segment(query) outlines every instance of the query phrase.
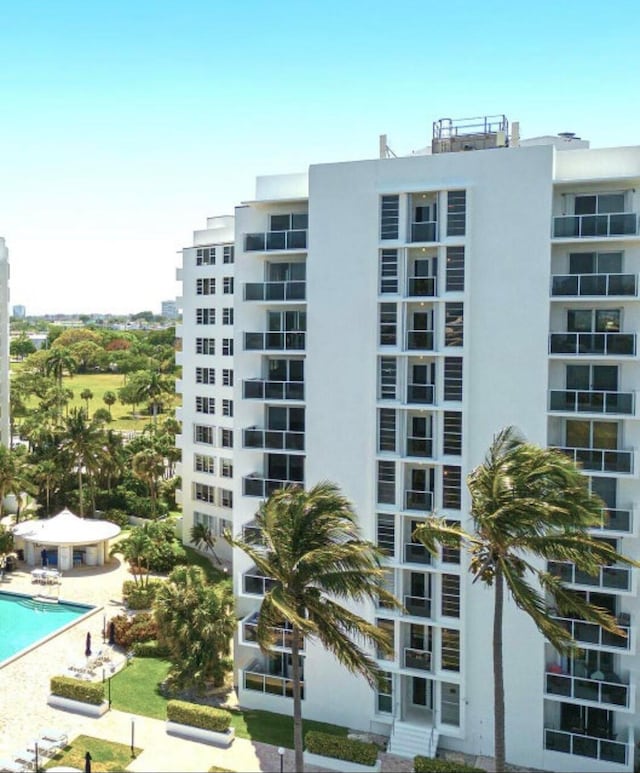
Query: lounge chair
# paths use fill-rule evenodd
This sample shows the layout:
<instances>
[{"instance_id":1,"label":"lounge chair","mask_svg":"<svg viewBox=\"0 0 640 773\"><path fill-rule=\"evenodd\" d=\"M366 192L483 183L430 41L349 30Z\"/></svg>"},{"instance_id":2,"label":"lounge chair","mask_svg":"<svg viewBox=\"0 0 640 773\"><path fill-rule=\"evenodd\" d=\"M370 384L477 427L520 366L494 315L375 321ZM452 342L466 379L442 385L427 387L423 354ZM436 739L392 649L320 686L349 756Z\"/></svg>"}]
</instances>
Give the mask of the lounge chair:
<instances>
[{"instance_id":1,"label":"lounge chair","mask_svg":"<svg viewBox=\"0 0 640 773\"><path fill-rule=\"evenodd\" d=\"M36 745L37 743L38 753L39 757L53 757L59 752L61 747L58 743L41 738L39 738L28 745L27 750L35 755Z\"/></svg>"},{"instance_id":2,"label":"lounge chair","mask_svg":"<svg viewBox=\"0 0 640 773\"><path fill-rule=\"evenodd\" d=\"M39 737L44 740L58 744L60 748L64 748L68 743L68 735L56 728L48 728L41 730Z\"/></svg>"},{"instance_id":3,"label":"lounge chair","mask_svg":"<svg viewBox=\"0 0 640 773\"><path fill-rule=\"evenodd\" d=\"M10 759L4 759L0 761L0 770L3 773L23 773L31 769L23 763Z\"/></svg>"}]
</instances>

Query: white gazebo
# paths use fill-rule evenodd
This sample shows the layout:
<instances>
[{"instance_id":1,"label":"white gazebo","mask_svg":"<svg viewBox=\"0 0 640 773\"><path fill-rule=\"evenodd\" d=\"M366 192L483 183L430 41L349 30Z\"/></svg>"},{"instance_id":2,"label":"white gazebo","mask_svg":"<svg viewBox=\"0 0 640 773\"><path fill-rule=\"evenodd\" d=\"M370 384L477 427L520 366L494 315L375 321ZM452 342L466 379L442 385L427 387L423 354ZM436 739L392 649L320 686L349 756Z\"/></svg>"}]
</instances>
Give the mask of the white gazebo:
<instances>
[{"instance_id":1,"label":"white gazebo","mask_svg":"<svg viewBox=\"0 0 640 773\"><path fill-rule=\"evenodd\" d=\"M74 565L83 564L90 566L102 565L108 560L109 542L121 532L120 527L110 521L80 518L66 508L57 515L45 520L35 520L25 521L16 525L12 531L19 547L20 540L24 542L25 561L32 566L40 564L42 549L47 550L48 565L56 565L61 572L72 569Z\"/></svg>"}]
</instances>

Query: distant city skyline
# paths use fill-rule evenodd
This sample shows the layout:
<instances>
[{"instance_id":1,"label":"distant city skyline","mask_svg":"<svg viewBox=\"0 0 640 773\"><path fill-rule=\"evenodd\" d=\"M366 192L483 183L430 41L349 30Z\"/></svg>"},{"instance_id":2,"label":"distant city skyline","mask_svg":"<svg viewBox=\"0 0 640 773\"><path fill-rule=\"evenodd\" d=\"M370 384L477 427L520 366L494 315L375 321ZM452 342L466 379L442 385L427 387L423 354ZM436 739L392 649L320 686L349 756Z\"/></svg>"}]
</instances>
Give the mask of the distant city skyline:
<instances>
[{"instance_id":1,"label":"distant city skyline","mask_svg":"<svg viewBox=\"0 0 640 773\"><path fill-rule=\"evenodd\" d=\"M377 156L379 134L386 133L395 152L402 156L429 144L432 121L444 116L458 117L500 113L520 122L523 137L573 130L597 147L638 143L630 128L638 125L640 108L630 97L636 90L637 66L620 66L626 57L594 55L593 42L621 51L634 51L637 41L636 6L628 0L617 2L615 16L603 5L542 2L515 7L509 2L438 4L402 0L390 6L376 0L301 4L283 0L272 3L187 0L182 4L115 0L108 4L58 0L47 13L37 0L5 1L0 37L3 53L3 118L0 124L0 236L5 236L11 263L11 304L25 305L30 313L131 313L152 308L177 294L175 275L180 250L207 216L232 213L232 203L247 197L256 175L307 170L309 164Z\"/></svg>"}]
</instances>

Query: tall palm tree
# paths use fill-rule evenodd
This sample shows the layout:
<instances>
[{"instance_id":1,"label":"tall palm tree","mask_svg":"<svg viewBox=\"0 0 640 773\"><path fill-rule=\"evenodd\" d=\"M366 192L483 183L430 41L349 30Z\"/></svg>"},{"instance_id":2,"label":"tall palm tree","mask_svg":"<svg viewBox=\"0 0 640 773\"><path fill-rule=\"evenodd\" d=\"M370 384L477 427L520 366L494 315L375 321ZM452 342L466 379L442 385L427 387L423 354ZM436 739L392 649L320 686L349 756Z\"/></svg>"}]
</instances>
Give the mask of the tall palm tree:
<instances>
[{"instance_id":1,"label":"tall palm tree","mask_svg":"<svg viewBox=\"0 0 640 773\"><path fill-rule=\"evenodd\" d=\"M94 395L91 389L86 388L80 393L80 398L85 401L86 405L86 412L87 418L89 415L89 402L93 399Z\"/></svg>"},{"instance_id":2,"label":"tall palm tree","mask_svg":"<svg viewBox=\"0 0 640 773\"><path fill-rule=\"evenodd\" d=\"M90 480L99 467L103 455L104 439L104 432L101 428L100 424L93 419L89 420L81 408L72 408L61 427L62 436L59 445L60 450L65 453L77 473L80 515L84 517L83 475L85 471Z\"/></svg>"},{"instance_id":3,"label":"tall palm tree","mask_svg":"<svg viewBox=\"0 0 640 773\"><path fill-rule=\"evenodd\" d=\"M592 537L587 530L600 524L603 502L589 492L587 479L567 456L553 449L544 449L525 442L511 426L496 435L483 463L466 478L472 500L471 513L473 532L434 516L416 529L415 536L435 555L438 542L447 547L464 546L470 557L469 569L474 579L494 589L493 648L494 691L494 734L496 771L505 769L505 720L502 642L502 625L505 586L518 607L528 614L541 633L562 653L572 652L576 646L569 633L550 614L543 594L548 593L562 616L576 617L599 624L608 631L624 636L614 618L603 609L592 605L564 586L558 577L535 566L530 558L573 562L579 570L595 576L602 565L619 561L636 565L633 561L619 554L607 544Z\"/></svg>"},{"instance_id":4,"label":"tall palm tree","mask_svg":"<svg viewBox=\"0 0 640 773\"><path fill-rule=\"evenodd\" d=\"M0 445L0 519L4 514L4 498L11 493L18 495L24 490L34 492L30 479L31 468L24 447L12 449Z\"/></svg>"},{"instance_id":5,"label":"tall palm tree","mask_svg":"<svg viewBox=\"0 0 640 773\"><path fill-rule=\"evenodd\" d=\"M202 523L194 523L190 530L190 541L198 550L203 549L206 551L210 551L220 565L222 563L215 551L216 538L209 527Z\"/></svg>"},{"instance_id":6,"label":"tall palm tree","mask_svg":"<svg viewBox=\"0 0 640 773\"><path fill-rule=\"evenodd\" d=\"M147 400L151 403L154 428L157 423L157 416L158 408L161 403L161 398L172 393L173 389L173 385L172 381L158 371L153 370L141 371L135 375L136 393L139 401Z\"/></svg>"},{"instance_id":7,"label":"tall palm tree","mask_svg":"<svg viewBox=\"0 0 640 773\"><path fill-rule=\"evenodd\" d=\"M110 390L106 390L103 395L103 401L107 406L109 412L110 418L112 415L111 410L113 405L117 402L117 396L115 392Z\"/></svg>"},{"instance_id":8,"label":"tall palm tree","mask_svg":"<svg viewBox=\"0 0 640 773\"><path fill-rule=\"evenodd\" d=\"M148 486L152 507L152 516L155 518L157 506L158 492L158 484L161 479L165 469L165 461L163 456L158 452L150 448L136 453L131 460L133 474Z\"/></svg>"},{"instance_id":9,"label":"tall palm tree","mask_svg":"<svg viewBox=\"0 0 640 773\"><path fill-rule=\"evenodd\" d=\"M392 651L392 645L385 632L340 604L339 600L361 602L381 599L393 607L400 604L384 587L385 573L381 566L381 555L375 546L360 538L356 516L351 505L334 484L323 481L308 491L294 486L277 491L264 503L256 517L260 543L224 535L228 540L251 558L258 570L272 581L262 600L257 628L257 640L264 653L272 651L276 629L286 622L291 626L291 652L293 699L295 770L304 771L301 701L301 667L300 650L303 638L316 639L351 672L361 674L373 687L377 682L379 671L373 658L354 641L354 637L387 652Z\"/></svg>"},{"instance_id":10,"label":"tall palm tree","mask_svg":"<svg viewBox=\"0 0 640 773\"><path fill-rule=\"evenodd\" d=\"M53 376L56 380L58 387L61 388L63 376L65 372L71 377L77 368L75 359L67 348L60 346L55 346L50 349L45 362L45 374L49 376Z\"/></svg>"},{"instance_id":11,"label":"tall palm tree","mask_svg":"<svg viewBox=\"0 0 640 773\"><path fill-rule=\"evenodd\" d=\"M147 532L144 528L133 528L127 537L114 544L110 551L111 556L120 552L128 563L136 585L139 584L143 587L147 587L149 580L149 561L153 548L152 541Z\"/></svg>"}]
</instances>

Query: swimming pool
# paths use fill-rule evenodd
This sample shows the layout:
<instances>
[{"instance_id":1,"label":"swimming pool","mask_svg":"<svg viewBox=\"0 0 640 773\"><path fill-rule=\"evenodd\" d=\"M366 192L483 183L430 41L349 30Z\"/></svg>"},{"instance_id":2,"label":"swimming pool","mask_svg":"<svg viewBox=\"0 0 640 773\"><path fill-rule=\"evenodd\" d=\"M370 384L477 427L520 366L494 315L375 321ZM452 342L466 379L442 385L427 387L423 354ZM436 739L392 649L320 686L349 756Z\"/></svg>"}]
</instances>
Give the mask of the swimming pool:
<instances>
[{"instance_id":1,"label":"swimming pool","mask_svg":"<svg viewBox=\"0 0 640 773\"><path fill-rule=\"evenodd\" d=\"M39 601L27 595L0 592L0 664L22 651L29 648L38 642L74 622L93 610L91 606L65 602L54 603Z\"/></svg>"}]
</instances>

